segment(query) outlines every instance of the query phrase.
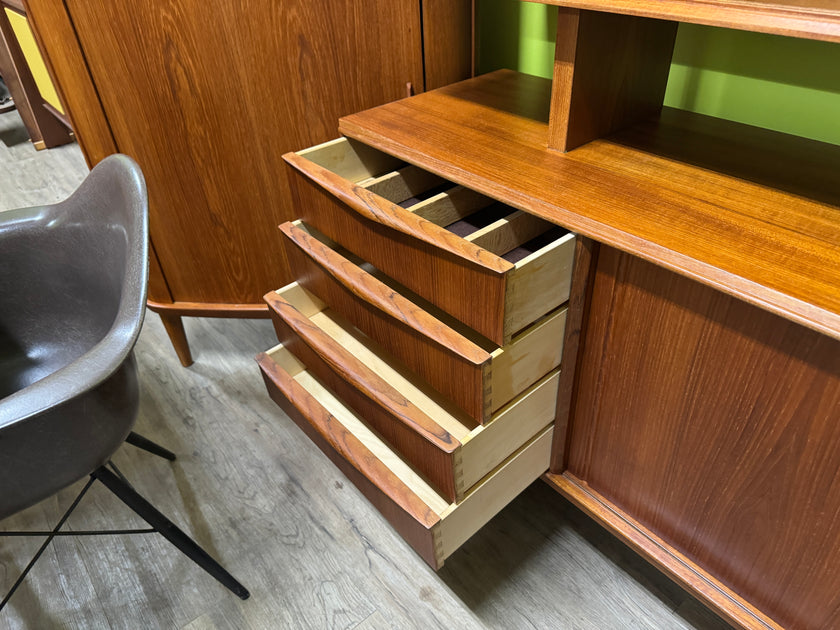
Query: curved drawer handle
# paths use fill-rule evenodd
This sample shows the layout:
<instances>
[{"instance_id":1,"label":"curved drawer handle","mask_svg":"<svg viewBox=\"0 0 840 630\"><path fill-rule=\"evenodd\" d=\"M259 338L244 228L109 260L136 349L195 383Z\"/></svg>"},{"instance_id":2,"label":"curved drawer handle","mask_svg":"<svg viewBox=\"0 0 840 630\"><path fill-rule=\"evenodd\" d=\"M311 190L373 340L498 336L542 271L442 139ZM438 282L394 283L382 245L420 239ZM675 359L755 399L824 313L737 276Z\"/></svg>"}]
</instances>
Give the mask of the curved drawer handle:
<instances>
[{"instance_id":1,"label":"curved drawer handle","mask_svg":"<svg viewBox=\"0 0 840 630\"><path fill-rule=\"evenodd\" d=\"M385 313L422 335L430 339L449 352L477 366L490 362L491 355L486 351L351 262L300 227L291 223L285 223L279 227L283 233L348 291L373 307Z\"/></svg>"},{"instance_id":2,"label":"curved drawer handle","mask_svg":"<svg viewBox=\"0 0 840 630\"><path fill-rule=\"evenodd\" d=\"M321 166L303 157L290 153L283 156L287 162L306 177L314 181L357 213L367 219L421 241L492 273L505 274L511 271L514 265L500 257L461 238L434 223L420 217L366 189L351 182Z\"/></svg>"},{"instance_id":3,"label":"curved drawer handle","mask_svg":"<svg viewBox=\"0 0 840 630\"><path fill-rule=\"evenodd\" d=\"M268 353L261 353L256 356L270 395L323 451L327 446L332 452L329 456L337 455L387 497L425 528L430 529L441 520L413 491L335 417L307 390L274 361Z\"/></svg>"},{"instance_id":4,"label":"curved drawer handle","mask_svg":"<svg viewBox=\"0 0 840 630\"><path fill-rule=\"evenodd\" d=\"M435 443L438 448L446 452L453 452L460 444L454 437L415 406L401 394L303 315L292 305L275 293L270 293L264 297L269 305L288 327L340 377L369 399L431 442Z\"/></svg>"}]
</instances>

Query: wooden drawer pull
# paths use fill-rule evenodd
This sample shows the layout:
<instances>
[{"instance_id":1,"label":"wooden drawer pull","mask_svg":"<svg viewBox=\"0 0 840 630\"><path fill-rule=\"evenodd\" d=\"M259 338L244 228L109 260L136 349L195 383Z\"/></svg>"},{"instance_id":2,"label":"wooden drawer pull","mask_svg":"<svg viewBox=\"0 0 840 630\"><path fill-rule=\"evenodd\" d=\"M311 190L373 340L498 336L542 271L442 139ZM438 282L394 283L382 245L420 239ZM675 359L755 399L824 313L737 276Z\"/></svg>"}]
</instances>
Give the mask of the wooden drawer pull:
<instances>
[{"instance_id":1,"label":"wooden drawer pull","mask_svg":"<svg viewBox=\"0 0 840 630\"><path fill-rule=\"evenodd\" d=\"M287 162L308 177L314 177L326 190L364 218L402 233L494 273L503 274L511 270L513 265L501 258L452 234L442 227L430 222L362 187L349 181L318 165L292 153L284 156Z\"/></svg>"},{"instance_id":2,"label":"wooden drawer pull","mask_svg":"<svg viewBox=\"0 0 840 630\"><path fill-rule=\"evenodd\" d=\"M272 399L285 410L295 422L357 485L369 483L410 515L411 519L425 529L431 529L441 518L373 453L324 408L322 404L266 353L259 353L256 358ZM371 500L378 498L377 506L393 524L396 515L393 511L383 511L381 503L384 497L372 497L366 493ZM332 457L333 453L340 455L339 459Z\"/></svg>"},{"instance_id":3,"label":"wooden drawer pull","mask_svg":"<svg viewBox=\"0 0 840 630\"><path fill-rule=\"evenodd\" d=\"M282 320L306 345L310 349L339 376L376 405L385 409L393 416L428 441L433 442L438 449L445 452L451 452L461 444L457 440L414 406L409 401L314 324L294 307L274 292L265 295L266 301ZM278 337L282 333L278 329Z\"/></svg>"},{"instance_id":4,"label":"wooden drawer pull","mask_svg":"<svg viewBox=\"0 0 840 630\"><path fill-rule=\"evenodd\" d=\"M360 299L406 325L418 333L432 340L443 348L465 360L477 366L487 363L491 357L489 353L416 305L336 252L303 229L291 223L286 223L280 226L280 230L345 288Z\"/></svg>"}]
</instances>

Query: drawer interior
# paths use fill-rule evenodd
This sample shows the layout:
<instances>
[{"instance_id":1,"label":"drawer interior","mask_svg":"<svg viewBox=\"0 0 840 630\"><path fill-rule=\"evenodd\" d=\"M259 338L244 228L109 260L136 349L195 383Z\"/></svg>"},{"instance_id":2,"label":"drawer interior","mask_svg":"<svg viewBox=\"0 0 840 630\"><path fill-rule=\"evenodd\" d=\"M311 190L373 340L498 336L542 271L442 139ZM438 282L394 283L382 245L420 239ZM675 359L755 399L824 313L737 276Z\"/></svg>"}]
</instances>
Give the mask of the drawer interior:
<instances>
[{"instance_id":1,"label":"drawer interior","mask_svg":"<svg viewBox=\"0 0 840 630\"><path fill-rule=\"evenodd\" d=\"M383 293L390 292L405 299L459 335L490 355L490 361L484 381L484 408L490 413L494 412L559 364L562 357L567 307L558 307L517 332L504 347L500 347L458 320L338 245L314 229L300 222L291 225L327 247L335 260L333 264L345 271L353 266L357 267L356 273L369 275L387 288ZM343 314L373 338L382 332L379 327L352 313L346 304ZM424 359L416 352L407 356L402 353L403 347L388 349L409 366L422 371L425 366ZM330 273L322 267L309 266L297 270L306 278L314 278L317 273ZM426 373L426 378L439 389L444 390L433 374ZM429 326L418 332L427 337L436 326ZM297 260L295 253L286 249L290 263ZM407 327L410 318L402 315L399 323ZM289 239L301 239L306 237L293 235ZM306 244L295 241L302 249ZM286 226L280 226L286 235ZM323 284L319 284L322 290L326 290ZM370 280L365 286L371 287Z\"/></svg>"},{"instance_id":2,"label":"drawer interior","mask_svg":"<svg viewBox=\"0 0 840 630\"><path fill-rule=\"evenodd\" d=\"M507 344L515 334L568 299L576 237L557 225L498 202L371 148L347 139L341 139L300 152L287 160L302 174L301 193L311 208L301 209L302 217L344 245L500 345ZM335 201L327 204L319 191L326 190ZM419 268L436 270L428 276L415 273Z\"/></svg>"},{"instance_id":3,"label":"drawer interior","mask_svg":"<svg viewBox=\"0 0 840 630\"><path fill-rule=\"evenodd\" d=\"M429 436L434 436L431 444L455 445L451 460L455 497L460 497L494 467L540 430L554 421L560 368L547 368L531 387L497 410L485 425L476 425L473 419L454 407L436 391L424 383L370 339L295 282L276 292L277 296L286 301L336 342L339 346L371 371L399 395L387 399L404 399L408 402L390 407L392 416L389 422L406 424L403 430L418 431L421 426ZM406 405L411 405L422 413L426 420L419 424L406 420L417 416ZM425 460L413 462L421 472L430 462ZM410 451L420 457L421 450L411 446ZM395 427L389 426L380 430L393 433ZM429 471L429 475L437 474L437 468ZM407 458L412 459L412 454L406 453Z\"/></svg>"},{"instance_id":4,"label":"drawer interior","mask_svg":"<svg viewBox=\"0 0 840 630\"><path fill-rule=\"evenodd\" d=\"M510 262L516 263L533 254L539 253L569 232L549 222L459 186L412 166L406 166L380 177L361 182L359 185L375 192L383 197Z\"/></svg>"},{"instance_id":5,"label":"drawer interior","mask_svg":"<svg viewBox=\"0 0 840 630\"><path fill-rule=\"evenodd\" d=\"M553 426L544 427L514 453L492 469L457 504L447 501L392 450L351 411L313 376L306 369L287 349L280 345L267 352L266 357L291 377L311 401L295 401L298 409L304 408L313 416L317 415L314 404L326 411L320 416L329 418L328 426L320 426L317 431L329 433L326 442L333 448L340 444L341 452L337 455L348 462L384 495L411 517L419 521L420 527L403 528L402 534L434 568L441 568L445 559L548 468ZM381 510L384 502L369 491L362 490ZM382 512L400 529L401 520L390 513ZM389 474L383 475L381 470L384 466ZM261 361L264 370L268 367Z\"/></svg>"},{"instance_id":6,"label":"drawer interior","mask_svg":"<svg viewBox=\"0 0 840 630\"><path fill-rule=\"evenodd\" d=\"M341 138L297 153L299 155L388 200L511 262L519 261L568 234L566 230L537 217L517 210L474 191L452 183L438 176L351 139Z\"/></svg>"},{"instance_id":7,"label":"drawer interior","mask_svg":"<svg viewBox=\"0 0 840 630\"><path fill-rule=\"evenodd\" d=\"M281 344L266 352L267 356L283 370L348 431L360 441L379 461L383 463L416 495L437 515L444 513L450 504L427 483L414 469L398 456L354 413L350 410L316 378L307 371L305 366Z\"/></svg>"}]
</instances>

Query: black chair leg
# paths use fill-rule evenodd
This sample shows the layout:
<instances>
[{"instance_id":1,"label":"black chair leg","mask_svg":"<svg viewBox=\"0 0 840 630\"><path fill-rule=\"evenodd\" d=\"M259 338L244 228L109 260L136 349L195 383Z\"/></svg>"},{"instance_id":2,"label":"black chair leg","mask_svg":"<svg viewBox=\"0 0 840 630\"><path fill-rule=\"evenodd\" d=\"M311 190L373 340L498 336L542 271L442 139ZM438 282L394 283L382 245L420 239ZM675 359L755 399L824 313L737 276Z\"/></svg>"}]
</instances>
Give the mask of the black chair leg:
<instances>
[{"instance_id":1,"label":"black chair leg","mask_svg":"<svg viewBox=\"0 0 840 630\"><path fill-rule=\"evenodd\" d=\"M126 442L136 447L171 461L175 461L176 457L175 454L152 441L132 431L126 439Z\"/></svg>"},{"instance_id":2,"label":"black chair leg","mask_svg":"<svg viewBox=\"0 0 840 630\"><path fill-rule=\"evenodd\" d=\"M112 472L103 466L90 474L100 481L130 508L191 559L226 587L243 600L250 596L249 592L215 560L200 547L188 536L147 501L129 485Z\"/></svg>"}]
</instances>

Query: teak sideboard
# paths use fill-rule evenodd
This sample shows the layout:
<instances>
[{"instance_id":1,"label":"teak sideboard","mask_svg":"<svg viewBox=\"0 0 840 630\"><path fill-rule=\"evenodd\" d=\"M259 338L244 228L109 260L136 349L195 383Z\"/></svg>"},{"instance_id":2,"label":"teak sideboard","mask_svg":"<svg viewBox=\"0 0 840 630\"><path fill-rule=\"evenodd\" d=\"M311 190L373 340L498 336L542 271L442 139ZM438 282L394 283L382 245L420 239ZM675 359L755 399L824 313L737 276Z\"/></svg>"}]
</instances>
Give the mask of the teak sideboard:
<instances>
[{"instance_id":1,"label":"teak sideboard","mask_svg":"<svg viewBox=\"0 0 840 630\"><path fill-rule=\"evenodd\" d=\"M281 157L282 153L332 138L337 117L470 77L472 60L470 0L334 0L318 3L296 0L244 2L193 0L173 2L50 0L22 0L89 166L118 151L138 161L147 179L150 201L151 254L149 307L159 313L184 366L193 362L180 316L268 317L262 298L266 289L292 279L273 228L294 216Z\"/></svg>"},{"instance_id":2,"label":"teak sideboard","mask_svg":"<svg viewBox=\"0 0 840 630\"><path fill-rule=\"evenodd\" d=\"M269 393L431 566L439 567L462 543L532 481L541 477L738 628L838 628L840 622L840 147L673 109L662 106L677 24L684 21L840 42L840 9L826 0L778 2L659 0L560 0L554 81L502 70L345 117L338 122L342 138L286 155L297 220L283 224L279 235L296 281L266 295L281 344L258 357Z\"/></svg>"}]
</instances>

